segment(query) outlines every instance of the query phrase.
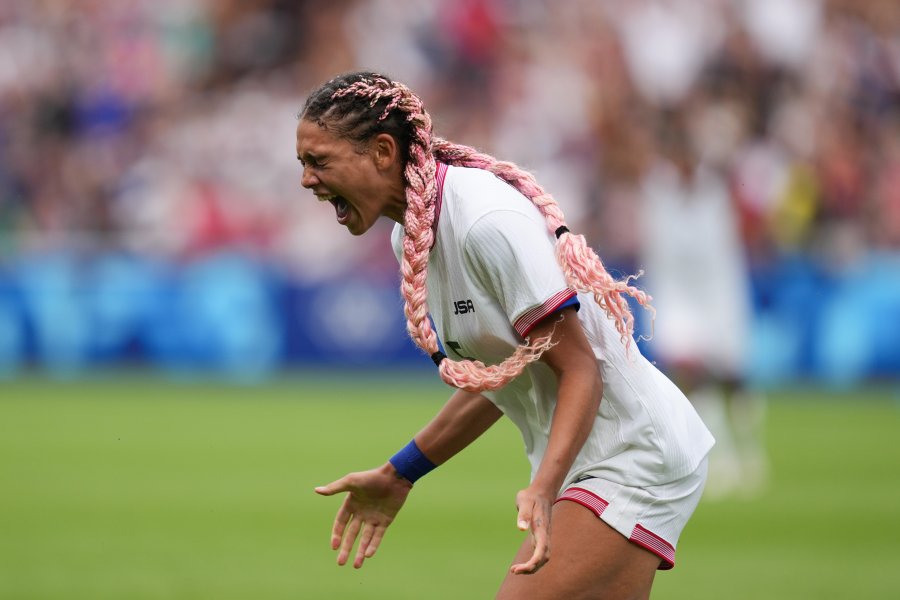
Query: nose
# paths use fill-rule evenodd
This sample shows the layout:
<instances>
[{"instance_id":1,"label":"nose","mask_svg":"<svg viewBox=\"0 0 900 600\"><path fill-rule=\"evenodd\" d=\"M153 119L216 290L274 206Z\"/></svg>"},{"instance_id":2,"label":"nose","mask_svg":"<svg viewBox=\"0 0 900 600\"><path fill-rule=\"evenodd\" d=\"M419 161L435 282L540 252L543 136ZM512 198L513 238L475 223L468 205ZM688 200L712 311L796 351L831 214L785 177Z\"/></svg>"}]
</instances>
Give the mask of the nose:
<instances>
[{"instance_id":1,"label":"nose","mask_svg":"<svg viewBox=\"0 0 900 600\"><path fill-rule=\"evenodd\" d=\"M308 168L304 168L301 177L301 185L305 188L309 189L313 187L319 183L318 177L314 174L313 170Z\"/></svg>"}]
</instances>

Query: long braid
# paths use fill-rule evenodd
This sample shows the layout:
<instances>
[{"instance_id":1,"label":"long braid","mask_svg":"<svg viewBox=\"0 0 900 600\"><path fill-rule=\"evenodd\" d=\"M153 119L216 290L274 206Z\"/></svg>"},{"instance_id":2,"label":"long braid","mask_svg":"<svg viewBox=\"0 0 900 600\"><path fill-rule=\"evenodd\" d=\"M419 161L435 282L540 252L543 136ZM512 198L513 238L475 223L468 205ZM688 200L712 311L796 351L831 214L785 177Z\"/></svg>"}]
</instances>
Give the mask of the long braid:
<instances>
[{"instance_id":1,"label":"long braid","mask_svg":"<svg viewBox=\"0 0 900 600\"><path fill-rule=\"evenodd\" d=\"M402 243L401 274L401 287L408 332L417 345L430 355L442 357L437 360L441 378L453 387L481 391L500 388L519 375L527 364L536 360L550 345L549 336L531 345L520 345L511 356L498 365L488 366L481 362L472 360L454 361L439 354L438 340L428 316L427 291L427 267L430 249L433 244L433 224L435 219L437 191L435 178L436 164L432 146L432 122L420 99L405 86L382 79L375 79L372 83L358 82L336 93L337 97L354 94L368 99L372 107L382 98L390 98L379 119L385 119L395 108L404 113L412 128L407 162L405 168L407 208L404 217L405 234Z\"/></svg>"},{"instance_id":2,"label":"long braid","mask_svg":"<svg viewBox=\"0 0 900 600\"><path fill-rule=\"evenodd\" d=\"M514 187L533 202L545 218L549 230L557 235L556 254L570 287L580 292L591 293L596 301L614 321L623 342L628 348L631 344L634 326L634 318L623 294L632 295L638 303L652 312L651 297L629 283L637 276L631 276L620 282L607 272L599 256L588 245L583 235L575 235L568 231L562 211L551 195L545 192L532 175L510 162L499 161L470 147L435 138L433 144L436 160L453 165L484 169L489 171Z\"/></svg>"},{"instance_id":3,"label":"long braid","mask_svg":"<svg viewBox=\"0 0 900 600\"><path fill-rule=\"evenodd\" d=\"M398 110L406 115L405 119L412 127L404 173L406 184L405 190L407 206L404 216L405 235L402 242L401 286L408 333L418 346L431 355L438 352L438 340L428 317L427 290L427 266L429 250L433 244L433 232L432 227L437 193L435 179L436 164L431 149L431 120L420 100L405 86L380 77L372 77L363 79L335 92L332 98L357 97L367 99L370 107L375 107L382 99L388 101L378 117L379 121L386 119L394 109Z\"/></svg>"},{"instance_id":4,"label":"long braid","mask_svg":"<svg viewBox=\"0 0 900 600\"><path fill-rule=\"evenodd\" d=\"M383 130L397 137L404 152L407 208L404 217L401 265L401 287L408 332L415 343L436 361L442 379L454 387L476 391L499 389L519 375L528 364L535 361L552 345L551 336L526 341L500 364L489 366L473 360L453 361L440 353L436 334L428 317L427 288L427 267L429 252L434 240L432 227L436 218L436 159L453 165L477 167L489 170L511 184L528 197L542 211L552 232L564 226L564 216L553 198L544 192L531 175L511 163L503 162L469 148L432 137L432 122L420 99L405 86L376 73L353 73L330 81L308 98L301 115L350 139L362 143ZM583 236L564 235L557 245L557 255L571 286L580 291L592 291L597 299L615 319L619 332L629 340L634 321L620 292L630 293L646 306L650 298L626 283L617 282L608 275L598 257L587 246Z\"/></svg>"}]
</instances>

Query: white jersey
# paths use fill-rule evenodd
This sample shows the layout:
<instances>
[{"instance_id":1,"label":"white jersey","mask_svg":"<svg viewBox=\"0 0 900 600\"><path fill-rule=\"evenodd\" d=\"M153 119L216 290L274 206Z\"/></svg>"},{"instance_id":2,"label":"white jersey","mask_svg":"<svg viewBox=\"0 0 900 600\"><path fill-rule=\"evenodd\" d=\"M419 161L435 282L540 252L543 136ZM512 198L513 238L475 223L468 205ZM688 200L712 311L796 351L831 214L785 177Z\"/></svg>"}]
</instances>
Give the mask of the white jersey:
<instances>
[{"instance_id":1,"label":"white jersey","mask_svg":"<svg viewBox=\"0 0 900 600\"><path fill-rule=\"evenodd\" d=\"M488 171L438 165L437 179L439 197L436 241L430 253L427 279L429 308L445 353L452 359L473 358L492 365L510 356L535 324L577 295L567 284L555 257L554 241L541 214L527 198ZM628 355L613 322L589 295L583 295L578 314L601 369L605 389L590 437L576 458L563 487L587 474L633 486L651 486L669 482L695 471L712 446L714 440L684 395L632 345ZM499 391L483 393L515 423L522 435L534 478L547 446L557 395L557 378L550 368L540 361L530 364L520 376ZM391 241L399 260L403 228L397 224Z\"/></svg>"}]
</instances>

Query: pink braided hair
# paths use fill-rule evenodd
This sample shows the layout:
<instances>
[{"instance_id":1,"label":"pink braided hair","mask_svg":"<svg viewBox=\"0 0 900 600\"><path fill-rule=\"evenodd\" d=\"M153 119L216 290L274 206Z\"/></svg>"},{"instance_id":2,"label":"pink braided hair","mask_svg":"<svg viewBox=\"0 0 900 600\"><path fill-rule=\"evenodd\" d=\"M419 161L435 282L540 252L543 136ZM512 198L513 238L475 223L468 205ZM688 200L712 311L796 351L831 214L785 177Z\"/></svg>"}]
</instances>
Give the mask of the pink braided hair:
<instances>
[{"instance_id":1,"label":"pink braided hair","mask_svg":"<svg viewBox=\"0 0 900 600\"><path fill-rule=\"evenodd\" d=\"M454 361L440 354L437 337L429 318L426 281L428 256L434 240L432 226L435 218L437 192L435 179L436 159L451 165L486 169L509 183L532 201L545 217L549 230L558 234L557 258L564 271L568 283L574 290L589 292L614 320L624 343L630 346L634 320L622 293L630 294L643 306L649 308L650 296L629 284L631 277L621 282L611 277L594 251L589 248L584 237L568 233L562 211L554 199L539 186L533 176L510 162L503 162L468 147L432 137L432 122L421 100L404 85L379 76L371 76L334 91L333 100L350 95L368 99L370 108L385 99L389 100L379 119L384 121L395 108L401 110L414 128L405 169L407 206L404 218L405 235L402 242L401 286L408 333L417 345L437 361L441 378L451 386L472 391L498 390L519 375L529 363L536 361L552 345L551 336L530 340L518 346L512 355L499 364L489 366L473 360Z\"/></svg>"},{"instance_id":2,"label":"pink braided hair","mask_svg":"<svg viewBox=\"0 0 900 600\"><path fill-rule=\"evenodd\" d=\"M583 235L576 235L569 232L561 209L551 195L545 192L532 175L510 162L499 161L470 147L435 138L433 142L434 154L438 160L452 165L484 169L489 171L514 187L531 200L544 216L549 230L557 235L556 254L569 286L577 291L591 293L596 301L614 321L623 343L630 348L634 326L634 318L623 294L631 295L644 307L654 314L654 310L650 304L652 297L628 283L639 276L641 272L622 281L618 281L607 272L600 258L593 249L589 247Z\"/></svg>"}]
</instances>

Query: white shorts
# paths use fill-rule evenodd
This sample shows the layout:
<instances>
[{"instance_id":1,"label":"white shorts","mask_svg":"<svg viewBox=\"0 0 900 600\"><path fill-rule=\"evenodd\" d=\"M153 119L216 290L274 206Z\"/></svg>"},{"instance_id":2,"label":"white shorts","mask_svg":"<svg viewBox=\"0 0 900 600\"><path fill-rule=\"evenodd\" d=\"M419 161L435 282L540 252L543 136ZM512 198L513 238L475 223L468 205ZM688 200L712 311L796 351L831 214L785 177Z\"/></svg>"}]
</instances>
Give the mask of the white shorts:
<instances>
[{"instance_id":1,"label":"white shorts","mask_svg":"<svg viewBox=\"0 0 900 600\"><path fill-rule=\"evenodd\" d=\"M696 470L683 478L666 484L642 488L632 487L595 477L587 478L573 483L567 487L556 501L573 501L590 509L601 519L632 542L659 556L661 560L659 570L673 569L675 562L675 550L679 536L700 500L707 477L708 462L705 458Z\"/></svg>"}]
</instances>

